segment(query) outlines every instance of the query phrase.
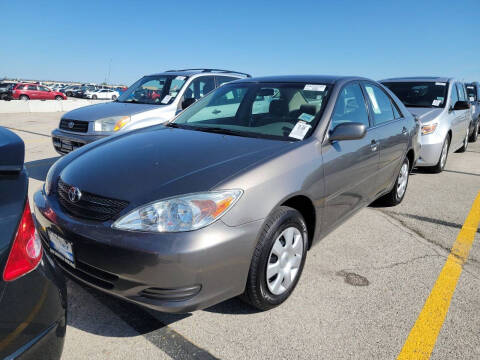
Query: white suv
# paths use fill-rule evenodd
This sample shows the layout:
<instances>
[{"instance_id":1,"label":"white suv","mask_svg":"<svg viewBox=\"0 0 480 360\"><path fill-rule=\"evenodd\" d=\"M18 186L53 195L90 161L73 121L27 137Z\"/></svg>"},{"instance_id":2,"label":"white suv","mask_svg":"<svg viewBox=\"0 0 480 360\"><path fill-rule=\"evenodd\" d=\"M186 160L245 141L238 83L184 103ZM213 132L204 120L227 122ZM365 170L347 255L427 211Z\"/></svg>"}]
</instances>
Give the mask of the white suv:
<instances>
[{"instance_id":1,"label":"white suv","mask_svg":"<svg viewBox=\"0 0 480 360\"><path fill-rule=\"evenodd\" d=\"M176 114L224 83L251 76L249 74L232 71L215 69L186 69L182 70L170 70L162 73L144 76L127 89L116 101L92 105L73 110L63 115L58 128L52 131L52 139L55 150L61 154L65 154L81 146L121 131L125 131L163 123L172 119Z\"/></svg>"}]
</instances>

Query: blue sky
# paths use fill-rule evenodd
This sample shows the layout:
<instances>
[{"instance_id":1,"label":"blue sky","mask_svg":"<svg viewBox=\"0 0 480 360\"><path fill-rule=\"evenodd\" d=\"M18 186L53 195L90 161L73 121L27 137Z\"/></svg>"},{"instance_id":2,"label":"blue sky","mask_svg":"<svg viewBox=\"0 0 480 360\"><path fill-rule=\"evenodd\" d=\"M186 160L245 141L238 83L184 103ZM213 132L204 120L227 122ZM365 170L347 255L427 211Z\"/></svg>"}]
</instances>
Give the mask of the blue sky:
<instances>
[{"instance_id":1,"label":"blue sky","mask_svg":"<svg viewBox=\"0 0 480 360\"><path fill-rule=\"evenodd\" d=\"M259 75L290 74L323 74L358 75L376 79L395 76L426 75L454 76L466 80L480 80L480 0L434 1L423 0L381 1L338 0L334 1L227 1L157 1L153 2L127 1L32 1L0 1L2 37L0 48L0 76L43 79L101 82L105 80L111 60L110 82L130 84L142 75L170 69L192 67L212 67L233 69Z\"/></svg>"}]
</instances>

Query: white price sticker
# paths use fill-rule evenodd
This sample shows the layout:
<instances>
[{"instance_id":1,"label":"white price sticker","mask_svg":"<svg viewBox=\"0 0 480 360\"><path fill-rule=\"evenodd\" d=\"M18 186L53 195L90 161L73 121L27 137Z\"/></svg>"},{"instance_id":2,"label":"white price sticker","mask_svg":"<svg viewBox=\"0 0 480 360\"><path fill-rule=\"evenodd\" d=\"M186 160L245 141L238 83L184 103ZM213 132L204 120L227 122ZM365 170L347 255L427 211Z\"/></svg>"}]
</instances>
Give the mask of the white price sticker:
<instances>
[{"instance_id":1,"label":"white price sticker","mask_svg":"<svg viewBox=\"0 0 480 360\"><path fill-rule=\"evenodd\" d=\"M439 106L441 104L441 100L435 99L434 101L433 99L432 105L435 106Z\"/></svg>"},{"instance_id":2,"label":"white price sticker","mask_svg":"<svg viewBox=\"0 0 480 360\"><path fill-rule=\"evenodd\" d=\"M291 137L299 140L303 140L303 139L312 126L302 121L298 121L292 130L289 135Z\"/></svg>"},{"instance_id":3,"label":"white price sticker","mask_svg":"<svg viewBox=\"0 0 480 360\"><path fill-rule=\"evenodd\" d=\"M446 86L446 83L444 82L436 82L435 85L440 86Z\"/></svg>"},{"instance_id":4,"label":"white price sticker","mask_svg":"<svg viewBox=\"0 0 480 360\"><path fill-rule=\"evenodd\" d=\"M473 102L474 100L475 102L475 98L474 97L470 97L469 100Z\"/></svg>"},{"instance_id":5,"label":"white price sticker","mask_svg":"<svg viewBox=\"0 0 480 360\"><path fill-rule=\"evenodd\" d=\"M326 87L326 85L310 84L306 84L304 88L305 91L324 91Z\"/></svg>"},{"instance_id":6,"label":"white price sticker","mask_svg":"<svg viewBox=\"0 0 480 360\"><path fill-rule=\"evenodd\" d=\"M163 104L167 104L172 98L172 96L168 95L167 95L162 99L161 103Z\"/></svg>"},{"instance_id":7,"label":"white price sticker","mask_svg":"<svg viewBox=\"0 0 480 360\"><path fill-rule=\"evenodd\" d=\"M174 79L179 80L185 80L185 76L178 76Z\"/></svg>"}]
</instances>

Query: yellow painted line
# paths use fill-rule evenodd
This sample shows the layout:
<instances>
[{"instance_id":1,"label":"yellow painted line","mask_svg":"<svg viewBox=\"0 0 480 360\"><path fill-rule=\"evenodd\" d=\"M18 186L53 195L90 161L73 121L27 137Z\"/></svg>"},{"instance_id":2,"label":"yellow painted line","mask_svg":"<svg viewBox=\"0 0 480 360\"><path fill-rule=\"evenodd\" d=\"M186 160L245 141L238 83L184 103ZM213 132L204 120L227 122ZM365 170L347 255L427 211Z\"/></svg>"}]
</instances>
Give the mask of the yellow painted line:
<instances>
[{"instance_id":1,"label":"yellow painted line","mask_svg":"<svg viewBox=\"0 0 480 360\"><path fill-rule=\"evenodd\" d=\"M441 329L448 311L450 304L453 295L464 264L467 260L471 248L480 222L480 193L479 191L465 222L459 233L445 264L440 273L429 296L426 301L397 359L401 360L412 359L418 360L425 359L429 359L434 348L439 333Z\"/></svg>"}]
</instances>

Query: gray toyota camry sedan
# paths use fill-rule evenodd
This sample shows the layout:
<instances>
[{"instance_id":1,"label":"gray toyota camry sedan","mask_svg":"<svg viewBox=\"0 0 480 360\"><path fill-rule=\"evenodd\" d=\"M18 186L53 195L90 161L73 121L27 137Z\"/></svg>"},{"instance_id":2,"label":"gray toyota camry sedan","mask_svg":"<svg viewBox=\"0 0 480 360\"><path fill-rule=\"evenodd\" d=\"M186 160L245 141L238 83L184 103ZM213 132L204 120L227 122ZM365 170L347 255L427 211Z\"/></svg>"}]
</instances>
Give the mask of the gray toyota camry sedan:
<instances>
[{"instance_id":1,"label":"gray toyota camry sedan","mask_svg":"<svg viewBox=\"0 0 480 360\"><path fill-rule=\"evenodd\" d=\"M393 93L375 81L354 77L305 76L282 76L241 80L223 85L181 113L171 123L136 130L98 141L74 151L56 162L49 171L43 190L35 194L35 214L39 232L46 249L54 255L63 269L77 279L106 292L157 310L169 312L187 312L207 307L238 295L257 308L265 310L279 305L289 297L300 278L308 249L360 209L377 199L387 205L396 205L404 199L410 171L417 159L419 151L418 134L420 126Z\"/></svg>"}]
</instances>

